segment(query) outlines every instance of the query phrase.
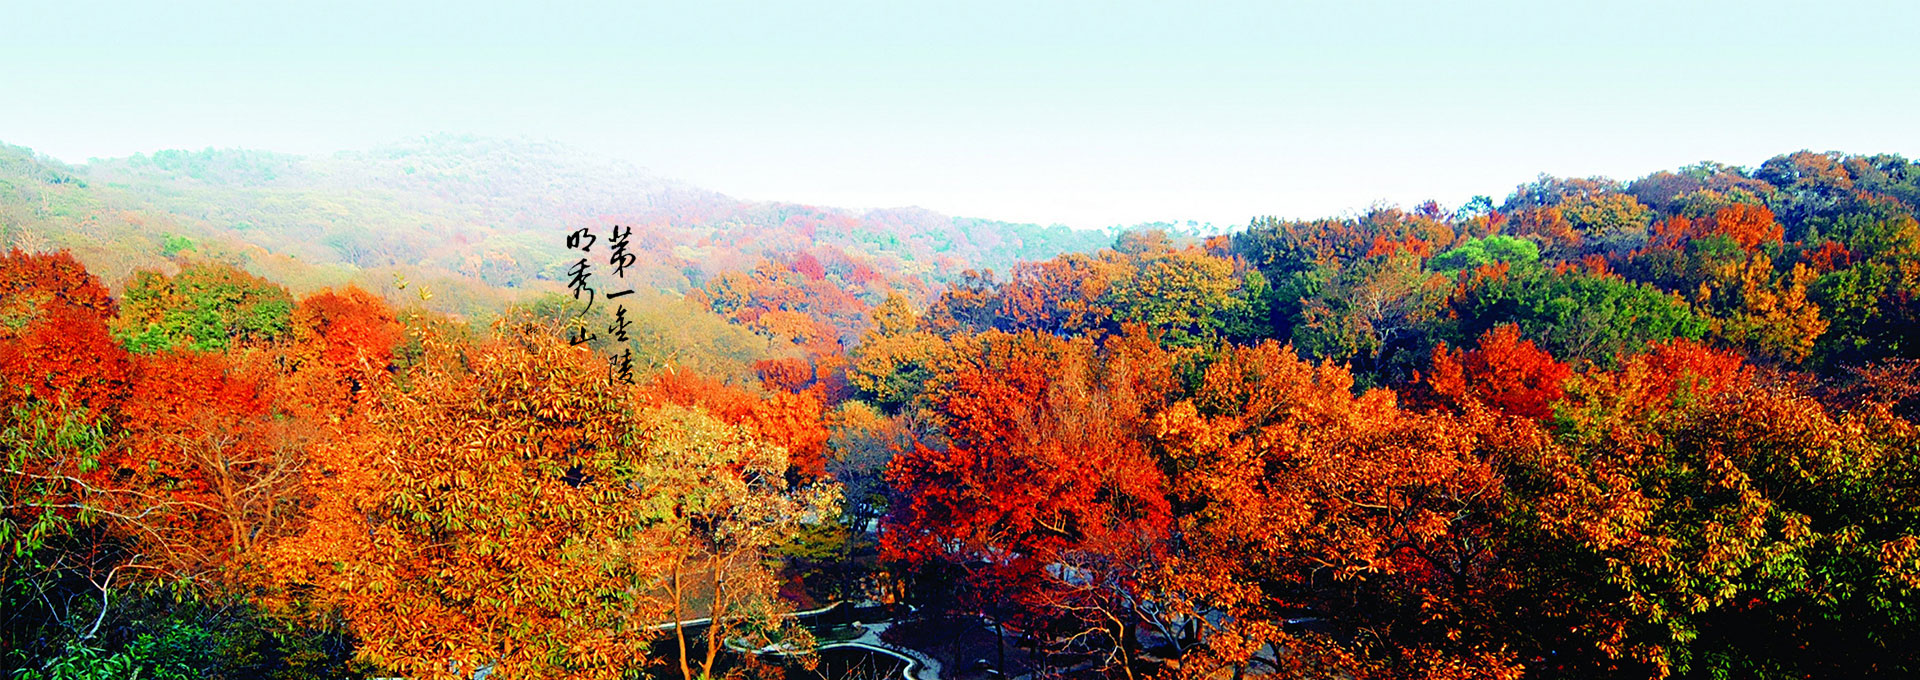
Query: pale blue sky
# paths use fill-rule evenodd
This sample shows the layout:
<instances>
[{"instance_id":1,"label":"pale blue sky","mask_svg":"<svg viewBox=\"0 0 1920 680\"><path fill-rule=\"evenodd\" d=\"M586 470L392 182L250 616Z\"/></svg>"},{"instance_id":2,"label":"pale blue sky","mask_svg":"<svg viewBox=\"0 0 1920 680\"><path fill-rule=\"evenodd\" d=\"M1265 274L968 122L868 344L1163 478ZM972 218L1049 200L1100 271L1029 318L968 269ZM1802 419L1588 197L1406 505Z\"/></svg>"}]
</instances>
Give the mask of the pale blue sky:
<instances>
[{"instance_id":1,"label":"pale blue sky","mask_svg":"<svg viewBox=\"0 0 1920 680\"><path fill-rule=\"evenodd\" d=\"M0 138L70 162L164 148L247 147L310 154L371 147L435 131L553 139L736 196L860 208L917 205L957 215L1085 226L1191 219L1238 225L1255 215L1317 216L1433 198L1454 206L1474 194L1501 196L1538 173L1629 177L1705 159L1748 165L1797 148L1920 155L1920 2L1232 2L613 3L569 9L480 3L345 2L293 8L272 3L0 1Z\"/></svg>"}]
</instances>

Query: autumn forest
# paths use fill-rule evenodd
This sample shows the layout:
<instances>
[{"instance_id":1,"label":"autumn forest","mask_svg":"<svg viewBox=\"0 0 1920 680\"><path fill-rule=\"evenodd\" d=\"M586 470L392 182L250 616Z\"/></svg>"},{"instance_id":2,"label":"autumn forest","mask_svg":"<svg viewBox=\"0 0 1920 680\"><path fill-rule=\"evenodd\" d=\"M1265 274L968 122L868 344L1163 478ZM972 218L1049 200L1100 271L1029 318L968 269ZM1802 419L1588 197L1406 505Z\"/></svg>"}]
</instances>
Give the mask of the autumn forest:
<instances>
[{"instance_id":1,"label":"autumn forest","mask_svg":"<svg viewBox=\"0 0 1920 680\"><path fill-rule=\"evenodd\" d=\"M1169 223L1096 231L958 218L917 210L855 211L734 199L539 145L433 137L372 152L310 158L245 151L163 152L78 166L0 146L0 667L7 680L233 678L1055 679L1913 677L1920 666L1920 166L1897 155L1793 152L1747 167L1706 162L1625 180L1544 176L1462 205L1383 206L1328 219L1257 218L1233 229ZM574 258L606 264L607 248L568 249L568 233L632 230L634 296L590 305L567 284ZM614 355L632 357L631 383L609 372Z\"/></svg>"}]
</instances>

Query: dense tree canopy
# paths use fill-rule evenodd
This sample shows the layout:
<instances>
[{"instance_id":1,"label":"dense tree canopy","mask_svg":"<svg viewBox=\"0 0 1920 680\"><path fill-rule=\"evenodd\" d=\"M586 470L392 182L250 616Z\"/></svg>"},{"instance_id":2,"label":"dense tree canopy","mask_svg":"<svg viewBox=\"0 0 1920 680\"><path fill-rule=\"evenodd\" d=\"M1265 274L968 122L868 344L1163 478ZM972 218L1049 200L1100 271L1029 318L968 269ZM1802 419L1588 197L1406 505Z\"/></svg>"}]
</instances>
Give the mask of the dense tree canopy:
<instances>
[{"instance_id":1,"label":"dense tree canopy","mask_svg":"<svg viewBox=\"0 0 1920 680\"><path fill-rule=\"evenodd\" d=\"M1919 671L1920 418L1920 166L1898 157L1798 152L1749 169L1706 162L1633 180L1545 177L1451 211L1433 203L1319 220L1264 219L1210 239L1136 229L1102 249L988 263L960 256L1000 245L979 223L929 238L929 215L903 210L865 215L671 198L634 222L648 270L622 315L553 294L480 318L432 312L435 293L493 305L501 286L548 279L552 244L518 240L525 230L452 231L480 293L453 293L408 268L382 270L392 285L353 286L345 276L284 287L287 266L197 232L154 234L154 258L89 268L69 252L0 255L0 617L8 677L742 677L783 672L743 649L806 655L816 633L920 649L907 630L931 626L955 639L944 662L986 659L1010 676L1136 678L1428 678L1903 677ZM236 186L292 191L316 166L268 154L160 154L99 169L133 188L93 193L80 173L34 161L33 195L116 205L192 178L205 202ZM390 261L413 242L291 219L272 230L313 229L314 242L363 268ZM465 185L416 149L372 163L408 197ZM884 622L798 623L784 613L838 602ZM747 250L736 242L770 223L791 231L783 245ZM625 321L628 338L569 338ZM222 215L253 221L266 209L252 199ZM636 361L631 384L608 369L624 353Z\"/></svg>"}]
</instances>

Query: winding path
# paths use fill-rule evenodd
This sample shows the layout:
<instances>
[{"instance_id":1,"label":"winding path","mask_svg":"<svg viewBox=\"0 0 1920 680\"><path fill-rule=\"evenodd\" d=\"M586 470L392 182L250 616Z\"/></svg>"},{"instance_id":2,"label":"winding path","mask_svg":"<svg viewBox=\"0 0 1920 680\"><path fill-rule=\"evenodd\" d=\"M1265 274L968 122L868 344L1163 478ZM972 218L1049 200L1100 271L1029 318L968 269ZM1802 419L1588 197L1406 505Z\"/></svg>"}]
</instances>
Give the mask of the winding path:
<instances>
[{"instance_id":1,"label":"winding path","mask_svg":"<svg viewBox=\"0 0 1920 680\"><path fill-rule=\"evenodd\" d=\"M938 661L919 651L890 644L880 639L880 634L892 625L889 621L871 624L861 624L864 631L861 637L849 641L819 645L820 649L843 647L851 647L862 648L889 654L908 662L902 670L902 680L940 680L941 665Z\"/></svg>"},{"instance_id":2,"label":"winding path","mask_svg":"<svg viewBox=\"0 0 1920 680\"><path fill-rule=\"evenodd\" d=\"M880 635L893 624L889 621L857 624L863 633L855 639L818 645L815 650L839 648L858 648L889 655L906 662L901 672L902 680L939 680L942 667L938 661L920 651L885 642ZM735 640L730 639L724 644L731 650L741 653L791 655L790 651L780 645L772 645L757 649L749 648ZM785 614L780 618L791 618L816 615L831 610L844 603L837 601L817 609ZM699 625L707 623L709 618L677 622L682 625ZM650 627L655 630L674 627L675 621Z\"/></svg>"}]
</instances>

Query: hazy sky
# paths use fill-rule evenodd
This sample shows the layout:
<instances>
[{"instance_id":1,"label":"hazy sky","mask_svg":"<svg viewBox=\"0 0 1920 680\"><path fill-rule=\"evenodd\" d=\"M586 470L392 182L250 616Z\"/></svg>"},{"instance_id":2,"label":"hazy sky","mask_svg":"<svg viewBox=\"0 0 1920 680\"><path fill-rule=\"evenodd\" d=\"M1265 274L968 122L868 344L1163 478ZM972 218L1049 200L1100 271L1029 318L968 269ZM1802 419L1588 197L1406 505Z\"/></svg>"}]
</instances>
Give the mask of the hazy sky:
<instances>
[{"instance_id":1,"label":"hazy sky","mask_svg":"<svg viewBox=\"0 0 1920 680\"><path fill-rule=\"evenodd\" d=\"M916 205L958 215L1083 226L1190 219L1240 225L1253 215L1317 216L1433 198L1454 206L1476 193L1501 197L1537 174L1635 176L1708 158L1747 166L1798 148L1920 155L1920 2L1363 2L899 2L617 3L578 9L462 3L344 2L292 9L277 3L0 1L0 138L70 162L165 148L248 147L308 154L367 148L436 131L556 140L739 197L863 208Z\"/></svg>"}]
</instances>

